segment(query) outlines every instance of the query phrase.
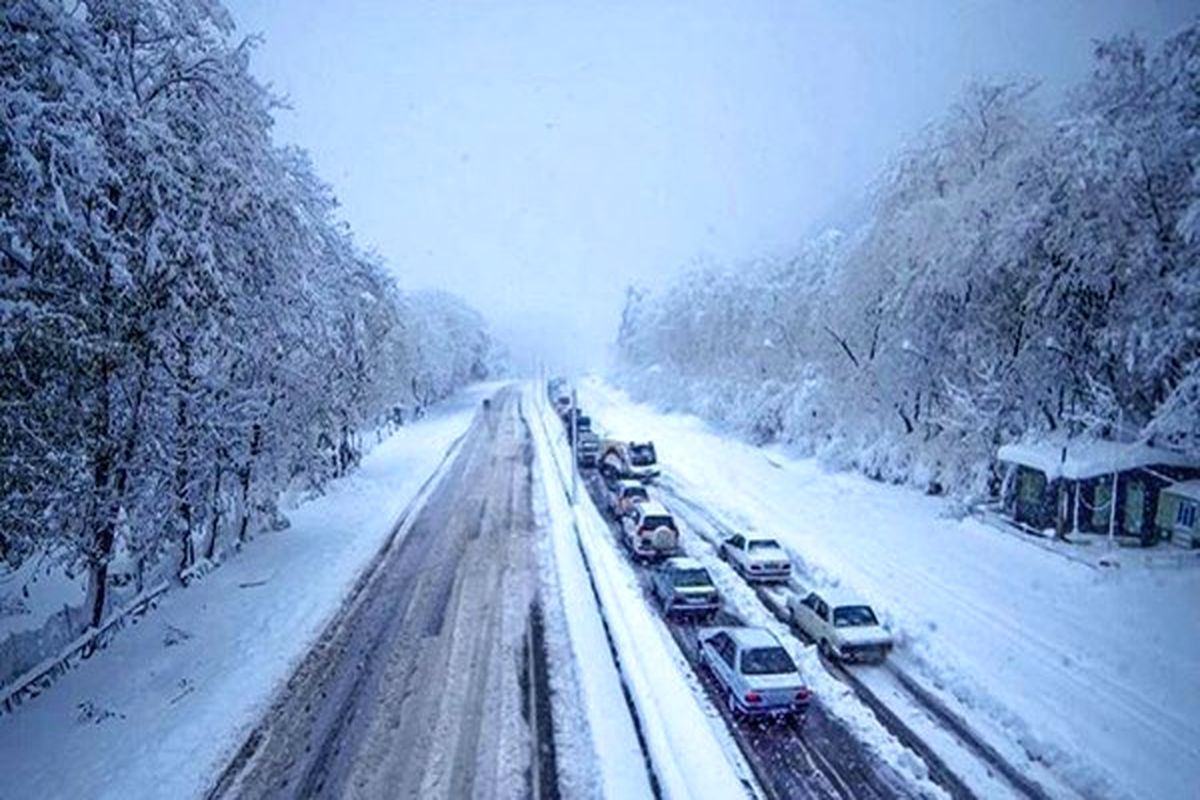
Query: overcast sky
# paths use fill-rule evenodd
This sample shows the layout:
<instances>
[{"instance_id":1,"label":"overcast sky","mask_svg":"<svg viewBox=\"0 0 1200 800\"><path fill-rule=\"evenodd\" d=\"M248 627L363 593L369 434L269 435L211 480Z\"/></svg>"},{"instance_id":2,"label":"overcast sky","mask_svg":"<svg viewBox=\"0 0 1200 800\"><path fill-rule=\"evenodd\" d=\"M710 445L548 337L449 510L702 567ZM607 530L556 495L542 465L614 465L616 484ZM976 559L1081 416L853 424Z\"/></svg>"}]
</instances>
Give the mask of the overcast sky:
<instances>
[{"instance_id":1,"label":"overcast sky","mask_svg":"<svg viewBox=\"0 0 1200 800\"><path fill-rule=\"evenodd\" d=\"M1050 96L1087 75L1092 39L1132 30L1154 41L1187 22L1196 4L1171 0L1000 2L595 2L403 2L387 0L229 0L241 30L264 35L253 70L288 98L293 109L277 114L279 138L310 150L321 175L332 184L360 244L383 255L405 288L438 287L459 293L488 316L496 332L511 341L522 368L539 354L559 370L602 365L628 283L654 285L698 260L723 262L783 252L853 209L891 154L948 106L961 86L973 77L1036 77Z\"/></svg>"}]
</instances>

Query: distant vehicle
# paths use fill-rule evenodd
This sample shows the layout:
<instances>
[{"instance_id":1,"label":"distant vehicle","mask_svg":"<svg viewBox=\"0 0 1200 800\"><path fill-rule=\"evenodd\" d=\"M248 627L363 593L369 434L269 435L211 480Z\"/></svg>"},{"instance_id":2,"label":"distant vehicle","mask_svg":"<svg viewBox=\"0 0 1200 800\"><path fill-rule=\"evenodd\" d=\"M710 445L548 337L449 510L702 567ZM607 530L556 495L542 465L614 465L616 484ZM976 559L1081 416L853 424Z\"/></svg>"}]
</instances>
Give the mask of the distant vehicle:
<instances>
[{"instance_id":1,"label":"distant vehicle","mask_svg":"<svg viewBox=\"0 0 1200 800\"><path fill-rule=\"evenodd\" d=\"M726 703L732 715L798 716L811 702L811 694L804 682L794 661L776 637L768 629L751 627L702 628L699 638L699 662L708 669L720 685Z\"/></svg>"},{"instance_id":2,"label":"distant vehicle","mask_svg":"<svg viewBox=\"0 0 1200 800\"><path fill-rule=\"evenodd\" d=\"M482 407L484 411L490 410L491 406L491 398L484 398L482 402Z\"/></svg>"},{"instance_id":3,"label":"distant vehicle","mask_svg":"<svg viewBox=\"0 0 1200 800\"><path fill-rule=\"evenodd\" d=\"M572 408L568 412L563 420L569 442L577 430L580 434L592 431L592 422L590 417L580 413L577 408ZM599 440L597 437L597 451L599 448Z\"/></svg>"},{"instance_id":4,"label":"distant vehicle","mask_svg":"<svg viewBox=\"0 0 1200 800\"><path fill-rule=\"evenodd\" d=\"M817 645L821 653L827 658L840 660L882 662L893 647L893 640L890 634L879 622L872 608L864 601L850 593L840 589L809 592L805 595L789 595L787 602L789 616L794 625Z\"/></svg>"},{"instance_id":5,"label":"distant vehicle","mask_svg":"<svg viewBox=\"0 0 1200 800\"><path fill-rule=\"evenodd\" d=\"M569 394L560 394L552 400L556 414L561 418L565 417L570 411L572 407L572 400Z\"/></svg>"},{"instance_id":6,"label":"distant vehicle","mask_svg":"<svg viewBox=\"0 0 1200 800\"><path fill-rule=\"evenodd\" d=\"M598 467L599 473L609 493L614 490L619 481L624 480L620 473L609 464L602 460Z\"/></svg>"},{"instance_id":7,"label":"distant vehicle","mask_svg":"<svg viewBox=\"0 0 1200 800\"><path fill-rule=\"evenodd\" d=\"M658 477L660 473L656 466L657 458L654 444L650 442L639 443L614 441L605 442L604 462L623 476L649 482Z\"/></svg>"},{"instance_id":8,"label":"distant vehicle","mask_svg":"<svg viewBox=\"0 0 1200 800\"><path fill-rule=\"evenodd\" d=\"M598 464L600 443L598 436L590 430L581 430L578 434L578 442L576 446L576 455L579 466L587 468L594 467Z\"/></svg>"},{"instance_id":9,"label":"distant vehicle","mask_svg":"<svg viewBox=\"0 0 1200 800\"><path fill-rule=\"evenodd\" d=\"M618 519L632 513L634 504L648 501L649 497L646 488L641 482L630 479L616 479L610 487L609 496L609 509L613 516Z\"/></svg>"},{"instance_id":10,"label":"distant vehicle","mask_svg":"<svg viewBox=\"0 0 1200 800\"><path fill-rule=\"evenodd\" d=\"M719 557L729 562L739 574L749 581L787 581L791 574L791 562L786 552L775 540L767 538L749 537L738 534L725 539L718 548Z\"/></svg>"},{"instance_id":11,"label":"distant vehicle","mask_svg":"<svg viewBox=\"0 0 1200 800\"><path fill-rule=\"evenodd\" d=\"M720 596L707 570L695 559L681 556L667 559L652 576L652 589L665 614L697 614L710 616L720 610Z\"/></svg>"},{"instance_id":12,"label":"distant vehicle","mask_svg":"<svg viewBox=\"0 0 1200 800\"><path fill-rule=\"evenodd\" d=\"M634 504L632 513L622 519L622 538L627 548L637 557L652 559L675 555L679 549L679 533L675 521L666 508L656 501L648 501Z\"/></svg>"}]
</instances>

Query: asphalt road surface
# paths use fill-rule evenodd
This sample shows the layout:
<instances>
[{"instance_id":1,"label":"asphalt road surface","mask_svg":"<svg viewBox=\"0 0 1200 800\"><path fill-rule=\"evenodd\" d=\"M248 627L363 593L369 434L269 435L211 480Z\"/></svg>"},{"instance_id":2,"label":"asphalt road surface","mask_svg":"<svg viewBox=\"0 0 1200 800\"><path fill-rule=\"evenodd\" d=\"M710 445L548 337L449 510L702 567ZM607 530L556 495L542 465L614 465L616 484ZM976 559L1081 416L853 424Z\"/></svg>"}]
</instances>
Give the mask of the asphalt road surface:
<instances>
[{"instance_id":1,"label":"asphalt road surface","mask_svg":"<svg viewBox=\"0 0 1200 800\"><path fill-rule=\"evenodd\" d=\"M490 798L525 797L531 793L534 748L526 712L529 654L525 647L527 624L536 589L530 471L532 447L515 388L503 390L479 413L453 462L411 522L411 529L380 556L369 574L307 657L211 791L211 797Z\"/></svg>"}]
</instances>

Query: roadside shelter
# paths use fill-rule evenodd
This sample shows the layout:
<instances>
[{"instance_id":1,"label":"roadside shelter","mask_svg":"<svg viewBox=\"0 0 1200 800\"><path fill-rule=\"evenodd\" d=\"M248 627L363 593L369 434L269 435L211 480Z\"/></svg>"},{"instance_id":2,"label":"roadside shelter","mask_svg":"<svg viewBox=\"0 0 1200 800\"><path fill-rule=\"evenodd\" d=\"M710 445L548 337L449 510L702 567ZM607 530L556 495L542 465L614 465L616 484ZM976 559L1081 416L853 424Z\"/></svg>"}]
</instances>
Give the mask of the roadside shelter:
<instances>
[{"instance_id":1,"label":"roadside shelter","mask_svg":"<svg viewBox=\"0 0 1200 800\"><path fill-rule=\"evenodd\" d=\"M1087 439L1045 439L1002 446L997 453L998 460L1007 466L1001 496L1004 511L1018 526L1031 531L1064 537L1072 533L1108 534L1111 526L1113 536L1150 545L1163 535L1157 520L1159 496L1165 486L1200 477L1200 458L1141 443L1126 443Z\"/></svg>"}]
</instances>

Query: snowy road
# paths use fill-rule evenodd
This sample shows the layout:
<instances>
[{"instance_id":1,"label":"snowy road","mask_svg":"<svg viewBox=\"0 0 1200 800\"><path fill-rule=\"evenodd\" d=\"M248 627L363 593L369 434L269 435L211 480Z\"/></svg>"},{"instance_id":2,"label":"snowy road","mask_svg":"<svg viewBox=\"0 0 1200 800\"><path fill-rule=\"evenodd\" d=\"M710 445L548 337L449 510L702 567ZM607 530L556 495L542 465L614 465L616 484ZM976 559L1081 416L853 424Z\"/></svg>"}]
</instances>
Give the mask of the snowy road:
<instances>
[{"instance_id":1,"label":"snowy road","mask_svg":"<svg viewBox=\"0 0 1200 800\"><path fill-rule=\"evenodd\" d=\"M837 719L828 714L818 699L807 711L803 722L764 723L735 719L725 706L718 687L709 673L700 666L696 625L745 625L746 621L726 607L711 620L701 622L673 617L666 620L671 636L709 694L713 706L721 715L768 796L775 798L885 798L905 796L908 792L901 779L876 760ZM603 507L603 486L597 474L591 473L586 484L593 503ZM650 567L638 566L643 589L651 605ZM609 520L614 546L621 549L619 528Z\"/></svg>"},{"instance_id":2,"label":"snowy road","mask_svg":"<svg viewBox=\"0 0 1200 800\"><path fill-rule=\"evenodd\" d=\"M210 796L475 797L525 797L532 750L522 685L529 654L523 649L535 587L530 468L532 450L516 390L502 390L474 423L455 462L411 522L411 530L380 561L299 668L279 698L220 779Z\"/></svg>"},{"instance_id":3,"label":"snowy road","mask_svg":"<svg viewBox=\"0 0 1200 800\"><path fill-rule=\"evenodd\" d=\"M882 702L897 703L893 710L978 796L1127 797L1194 798L1200 771L1200 751L1195 744L1197 694L1192 688L1200 659L1199 617L1189 612L1200 578L1196 570L1132 568L1102 573L955 514L948 502L850 474L826 472L818 463L777 449L752 447L689 416L666 413L636 403L596 380L580 385L580 402L614 437L655 440L674 496L666 498L669 509L686 514L698 535L711 526L687 513L686 499L721 521L715 528L759 531L778 538L791 552L801 582L808 586L843 586L871 600L901 640L892 662L926 694L969 726L968 737L950 729L890 673L857 669ZM752 592L739 612L785 628ZM830 691L838 691L836 677L826 671L814 652L801 657ZM1016 786L985 753L991 750L1020 776Z\"/></svg>"}]
</instances>

